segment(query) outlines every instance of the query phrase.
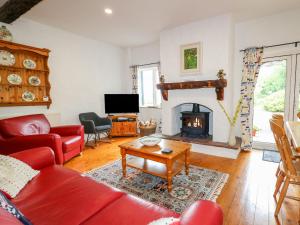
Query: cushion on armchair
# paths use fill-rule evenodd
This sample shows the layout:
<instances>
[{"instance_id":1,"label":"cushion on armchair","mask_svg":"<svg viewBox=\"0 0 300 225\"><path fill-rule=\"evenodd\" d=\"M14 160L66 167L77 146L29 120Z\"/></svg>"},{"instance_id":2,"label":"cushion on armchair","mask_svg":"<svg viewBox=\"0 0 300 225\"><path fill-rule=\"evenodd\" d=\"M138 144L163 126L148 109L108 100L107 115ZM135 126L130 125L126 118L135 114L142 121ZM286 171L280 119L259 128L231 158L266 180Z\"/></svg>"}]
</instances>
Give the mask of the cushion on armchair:
<instances>
[{"instance_id":1,"label":"cushion on armchair","mask_svg":"<svg viewBox=\"0 0 300 225\"><path fill-rule=\"evenodd\" d=\"M27 183L39 173L39 171L33 169L28 165L21 161L16 159L9 156L0 155L0 190L1 190L12 197L13 199L20 192Z\"/></svg>"},{"instance_id":2,"label":"cushion on armchair","mask_svg":"<svg viewBox=\"0 0 300 225\"><path fill-rule=\"evenodd\" d=\"M1 134L3 137L8 138L17 136L21 136L37 134L48 134L50 130L50 124L46 118L45 115L41 114L36 114L35 116L34 114L34 119L32 119L32 115L22 116L1 120L0 126Z\"/></svg>"},{"instance_id":3,"label":"cushion on armchair","mask_svg":"<svg viewBox=\"0 0 300 225\"><path fill-rule=\"evenodd\" d=\"M96 126L95 129L98 131L102 131L111 129L112 126L110 125L104 125L100 126Z\"/></svg>"},{"instance_id":4,"label":"cushion on armchair","mask_svg":"<svg viewBox=\"0 0 300 225\"><path fill-rule=\"evenodd\" d=\"M82 141L80 136L64 136L66 137L61 137L62 141L63 151L64 153L69 152L73 150L78 147L81 143Z\"/></svg>"}]
</instances>

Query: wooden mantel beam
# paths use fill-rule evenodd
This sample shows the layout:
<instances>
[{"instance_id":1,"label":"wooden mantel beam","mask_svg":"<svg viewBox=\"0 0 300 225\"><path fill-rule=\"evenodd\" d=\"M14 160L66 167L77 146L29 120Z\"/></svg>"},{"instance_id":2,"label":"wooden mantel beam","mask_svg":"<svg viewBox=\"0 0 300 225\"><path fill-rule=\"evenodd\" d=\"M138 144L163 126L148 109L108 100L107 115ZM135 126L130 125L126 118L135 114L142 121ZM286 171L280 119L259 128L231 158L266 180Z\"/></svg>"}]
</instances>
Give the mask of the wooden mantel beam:
<instances>
[{"instance_id":1,"label":"wooden mantel beam","mask_svg":"<svg viewBox=\"0 0 300 225\"><path fill-rule=\"evenodd\" d=\"M180 82L172 83L163 83L157 84L157 88L160 89L164 100L168 101L168 92L169 90L182 89L189 89L208 88L215 88L215 89L217 96L217 100L223 100L224 98L224 89L227 85L227 80L225 79L217 79L219 80L215 80L195 81Z\"/></svg>"},{"instance_id":2,"label":"wooden mantel beam","mask_svg":"<svg viewBox=\"0 0 300 225\"><path fill-rule=\"evenodd\" d=\"M0 22L8 23L9 24L13 22L28 11L34 6L43 0L9 0L3 4L4 5L0 7Z\"/></svg>"}]
</instances>

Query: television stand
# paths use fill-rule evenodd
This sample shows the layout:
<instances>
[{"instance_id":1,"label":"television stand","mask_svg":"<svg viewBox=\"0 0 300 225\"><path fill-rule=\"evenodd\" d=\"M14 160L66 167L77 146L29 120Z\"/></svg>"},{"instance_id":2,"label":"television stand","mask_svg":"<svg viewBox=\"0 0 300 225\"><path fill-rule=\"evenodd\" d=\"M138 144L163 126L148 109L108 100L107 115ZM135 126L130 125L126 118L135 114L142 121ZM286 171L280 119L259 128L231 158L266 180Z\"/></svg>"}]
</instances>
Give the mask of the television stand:
<instances>
[{"instance_id":1,"label":"television stand","mask_svg":"<svg viewBox=\"0 0 300 225\"><path fill-rule=\"evenodd\" d=\"M121 114L119 115L108 115L108 116L112 121L112 128L110 134L111 137L115 137L120 136L118 137L125 136L138 136L137 129L137 115L133 114Z\"/></svg>"}]
</instances>

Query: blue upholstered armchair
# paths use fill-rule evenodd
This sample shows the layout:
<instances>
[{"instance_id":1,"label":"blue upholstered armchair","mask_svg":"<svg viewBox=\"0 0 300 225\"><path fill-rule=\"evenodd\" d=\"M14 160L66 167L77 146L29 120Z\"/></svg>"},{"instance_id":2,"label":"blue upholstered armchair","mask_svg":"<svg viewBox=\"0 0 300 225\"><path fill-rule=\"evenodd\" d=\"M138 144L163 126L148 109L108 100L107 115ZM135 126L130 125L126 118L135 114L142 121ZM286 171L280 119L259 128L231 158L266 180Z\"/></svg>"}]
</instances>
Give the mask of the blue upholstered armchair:
<instances>
[{"instance_id":1,"label":"blue upholstered armchair","mask_svg":"<svg viewBox=\"0 0 300 225\"><path fill-rule=\"evenodd\" d=\"M94 137L94 143L95 145L98 143L96 142L100 140L100 134L106 134L108 137L112 126L112 121L108 118L99 117L96 113L92 112L86 112L88 113L83 113L79 114L79 119L81 123L84 127L84 131L87 136L86 144L90 141L90 137L91 139L93 135Z\"/></svg>"}]
</instances>

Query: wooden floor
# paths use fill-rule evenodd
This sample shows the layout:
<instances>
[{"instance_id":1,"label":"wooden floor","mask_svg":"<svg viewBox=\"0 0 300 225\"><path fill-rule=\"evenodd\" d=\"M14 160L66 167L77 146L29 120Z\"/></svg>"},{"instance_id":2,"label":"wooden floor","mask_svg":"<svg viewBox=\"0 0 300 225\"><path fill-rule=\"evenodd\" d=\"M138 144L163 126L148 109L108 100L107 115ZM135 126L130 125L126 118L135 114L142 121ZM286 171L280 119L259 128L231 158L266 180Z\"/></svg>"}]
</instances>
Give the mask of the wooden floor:
<instances>
[{"instance_id":1,"label":"wooden floor","mask_svg":"<svg viewBox=\"0 0 300 225\"><path fill-rule=\"evenodd\" d=\"M239 156L236 160L212 156L196 153L191 153L191 164L207 168L216 170L230 174L230 177L217 201L222 207L224 214L224 225L271 225L275 224L288 225L298 225L297 221L300 216L300 203L292 200L285 200L278 219L273 217L275 204L272 194L273 194L277 164L269 162L262 161L262 151L253 151L251 152L241 152ZM107 164L121 157L118 146L119 144L133 140L133 138L114 138L111 144L107 143L101 143L94 149L89 148L84 151L83 155L75 158L64 165L67 167L76 170L80 172L84 172ZM300 191L298 187L289 189L290 193L296 194L300 196Z\"/></svg>"}]
</instances>

